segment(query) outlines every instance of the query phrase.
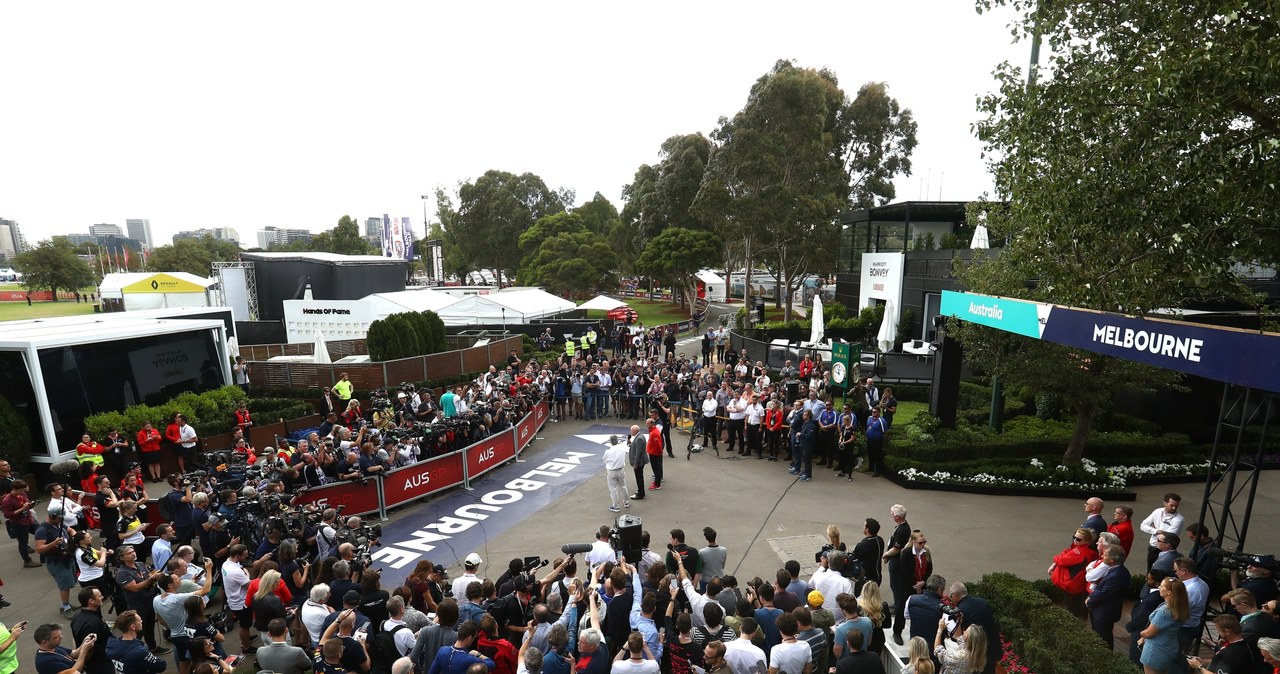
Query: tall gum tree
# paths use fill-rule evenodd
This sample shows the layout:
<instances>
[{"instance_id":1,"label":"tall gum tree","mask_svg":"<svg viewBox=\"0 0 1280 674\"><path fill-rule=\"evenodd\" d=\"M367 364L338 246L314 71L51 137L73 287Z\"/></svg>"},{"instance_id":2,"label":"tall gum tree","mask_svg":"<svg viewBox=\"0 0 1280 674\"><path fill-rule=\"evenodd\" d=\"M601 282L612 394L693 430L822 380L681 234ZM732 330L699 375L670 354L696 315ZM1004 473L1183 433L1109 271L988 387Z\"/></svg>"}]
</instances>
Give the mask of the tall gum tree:
<instances>
[{"instance_id":1,"label":"tall gum tree","mask_svg":"<svg viewBox=\"0 0 1280 674\"><path fill-rule=\"evenodd\" d=\"M960 277L973 290L1135 315L1209 299L1254 309L1262 302L1232 269L1239 264L1260 263L1271 267L1280 256L1280 160L1280 25L1269 3L1154 0L1138 4L1083 1L981 0L978 11L1009 5L1021 15L1011 28L1016 39L1042 35L1051 55L1028 79L1024 70L1003 62L995 70L999 90L978 99L981 120L974 126L995 180L997 197L1009 200L1008 208L989 209L987 223L992 236L1008 244L984 264L970 264ZM1016 355L998 368L1025 377L1081 377L1080 354L1041 345L1023 346L1032 355ZM1089 396L1113 382L1099 377L1080 386L1068 401L1077 414L1077 429L1063 459L1081 459L1098 401ZM1142 386L1162 384L1171 375L1139 368L1132 374Z\"/></svg>"}]
</instances>

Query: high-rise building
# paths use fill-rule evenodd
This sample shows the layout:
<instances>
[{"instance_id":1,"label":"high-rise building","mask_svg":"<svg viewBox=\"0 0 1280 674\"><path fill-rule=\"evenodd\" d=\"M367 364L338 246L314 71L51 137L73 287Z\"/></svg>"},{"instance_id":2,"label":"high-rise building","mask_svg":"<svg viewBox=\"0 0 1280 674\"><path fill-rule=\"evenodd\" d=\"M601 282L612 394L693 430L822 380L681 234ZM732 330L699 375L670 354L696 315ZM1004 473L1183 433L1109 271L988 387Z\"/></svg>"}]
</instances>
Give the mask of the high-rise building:
<instances>
[{"instance_id":1,"label":"high-rise building","mask_svg":"<svg viewBox=\"0 0 1280 674\"><path fill-rule=\"evenodd\" d=\"M202 228L194 230L188 230L182 231L172 237L175 242L182 239L201 239L207 236L219 241L227 241L239 244L239 240L238 231L233 228L227 227L216 227L214 228Z\"/></svg>"},{"instance_id":2,"label":"high-rise building","mask_svg":"<svg viewBox=\"0 0 1280 674\"><path fill-rule=\"evenodd\" d=\"M90 234L94 236L105 236L109 235L124 236L124 233L119 225L111 224L95 224L90 227Z\"/></svg>"},{"instance_id":3,"label":"high-rise building","mask_svg":"<svg viewBox=\"0 0 1280 674\"><path fill-rule=\"evenodd\" d=\"M138 241L142 244L144 250L151 250L154 246L149 219L126 219L126 225L128 237Z\"/></svg>"},{"instance_id":4,"label":"high-rise building","mask_svg":"<svg viewBox=\"0 0 1280 674\"><path fill-rule=\"evenodd\" d=\"M282 246L298 241L310 241L313 235L309 230L302 229L279 228L272 226L267 226L257 232L257 239L258 247L266 250L274 246Z\"/></svg>"},{"instance_id":5,"label":"high-rise building","mask_svg":"<svg viewBox=\"0 0 1280 674\"><path fill-rule=\"evenodd\" d=\"M381 245L382 228L383 222L382 217L371 217L366 219L365 224L365 232L363 238L366 242L376 247Z\"/></svg>"},{"instance_id":6,"label":"high-rise building","mask_svg":"<svg viewBox=\"0 0 1280 674\"><path fill-rule=\"evenodd\" d=\"M0 219L0 259L7 261L11 260L19 254L26 251L28 247L17 222L12 220Z\"/></svg>"}]
</instances>

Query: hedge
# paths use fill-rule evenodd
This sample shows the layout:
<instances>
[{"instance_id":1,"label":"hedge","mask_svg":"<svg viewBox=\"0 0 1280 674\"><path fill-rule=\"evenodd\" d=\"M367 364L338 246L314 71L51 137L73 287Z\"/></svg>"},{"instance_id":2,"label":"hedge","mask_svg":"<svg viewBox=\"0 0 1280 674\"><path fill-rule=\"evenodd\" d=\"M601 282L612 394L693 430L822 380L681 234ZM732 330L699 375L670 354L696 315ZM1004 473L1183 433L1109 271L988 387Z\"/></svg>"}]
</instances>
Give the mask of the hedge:
<instances>
[{"instance_id":1,"label":"hedge","mask_svg":"<svg viewBox=\"0 0 1280 674\"><path fill-rule=\"evenodd\" d=\"M1054 602L1032 583L1008 573L995 573L984 576L979 582L968 584L969 594L985 599L993 609L1001 631L1012 644L1022 663L1037 674L1133 674L1134 666L1125 655L1108 649L1088 625Z\"/></svg>"},{"instance_id":2,"label":"hedge","mask_svg":"<svg viewBox=\"0 0 1280 674\"><path fill-rule=\"evenodd\" d=\"M200 437L228 432L235 427L234 411L238 402L246 399L243 391L237 386L225 386L201 393L185 392L161 405L153 406L144 404L129 406L125 410L101 413L85 417L85 432L96 438L102 438L114 427L130 437L148 421L163 432L163 426L173 413L184 414ZM279 418L296 418L314 413L312 407L306 402L276 398L251 398L247 399L250 413L260 419L273 421Z\"/></svg>"}]
</instances>

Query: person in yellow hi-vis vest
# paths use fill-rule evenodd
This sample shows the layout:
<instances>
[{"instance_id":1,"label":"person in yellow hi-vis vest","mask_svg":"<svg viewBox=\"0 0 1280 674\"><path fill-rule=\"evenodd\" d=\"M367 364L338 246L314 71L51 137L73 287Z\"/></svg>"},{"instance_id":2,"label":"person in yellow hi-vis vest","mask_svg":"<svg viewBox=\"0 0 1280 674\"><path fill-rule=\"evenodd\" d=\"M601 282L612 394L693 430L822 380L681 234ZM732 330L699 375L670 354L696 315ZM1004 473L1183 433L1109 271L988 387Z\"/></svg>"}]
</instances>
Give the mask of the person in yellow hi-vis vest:
<instances>
[{"instance_id":1,"label":"person in yellow hi-vis vest","mask_svg":"<svg viewBox=\"0 0 1280 674\"><path fill-rule=\"evenodd\" d=\"M571 338L567 338L565 344L565 354L569 360L573 359L575 355L575 341Z\"/></svg>"}]
</instances>

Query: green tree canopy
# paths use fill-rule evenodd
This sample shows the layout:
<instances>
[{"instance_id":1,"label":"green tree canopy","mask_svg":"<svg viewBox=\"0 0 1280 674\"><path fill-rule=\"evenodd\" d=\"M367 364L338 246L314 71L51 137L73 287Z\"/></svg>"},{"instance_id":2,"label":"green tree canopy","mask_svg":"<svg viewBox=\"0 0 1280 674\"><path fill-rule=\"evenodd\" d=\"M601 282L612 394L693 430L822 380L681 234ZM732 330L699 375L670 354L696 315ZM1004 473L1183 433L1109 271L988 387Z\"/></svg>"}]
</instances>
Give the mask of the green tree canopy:
<instances>
[{"instance_id":1,"label":"green tree canopy","mask_svg":"<svg viewBox=\"0 0 1280 674\"><path fill-rule=\"evenodd\" d=\"M685 296L687 306L693 311L696 297L696 272L705 267L708 260L716 259L722 249L722 243L714 233L680 228L668 228L649 241L637 262L637 271L680 289Z\"/></svg>"},{"instance_id":2,"label":"green tree canopy","mask_svg":"<svg viewBox=\"0 0 1280 674\"><path fill-rule=\"evenodd\" d=\"M1041 34L1052 52L1048 64L1030 75L1006 62L997 67L998 90L978 101L982 118L975 127L994 175L998 197L1010 200L1006 207L972 207L969 219L985 218L992 237L1009 241L998 254L962 269L961 280L978 292L1140 315L1157 309L1183 307L1188 300L1224 299L1239 306L1257 307L1261 301L1233 271L1233 264L1275 260L1280 252L1277 187L1280 182L1280 26L1268 6L1159 0L1150 3L1038 2L1031 0L981 0L980 11L1004 4L1021 12L1013 33L1022 39ZM1118 385L1146 389L1170 385L1176 378L1168 372L1023 340L976 330L963 336L967 350L982 367L1063 397L1065 407L1076 414L1076 432L1063 458L1073 460L1082 457L1094 415Z\"/></svg>"},{"instance_id":3,"label":"green tree canopy","mask_svg":"<svg viewBox=\"0 0 1280 674\"><path fill-rule=\"evenodd\" d=\"M360 225L348 215L343 215L333 229L318 234L311 239L309 250L317 252L324 252L347 255L357 255L378 254L376 247L364 240L361 233Z\"/></svg>"},{"instance_id":4,"label":"green tree canopy","mask_svg":"<svg viewBox=\"0 0 1280 674\"><path fill-rule=\"evenodd\" d=\"M47 241L41 241L35 248L18 255L13 259L13 268L23 275L22 285L29 291L43 289L51 290L56 302L58 290L77 290L94 285L95 277L88 264L77 255L74 247L64 237Z\"/></svg>"},{"instance_id":5,"label":"green tree canopy","mask_svg":"<svg viewBox=\"0 0 1280 674\"><path fill-rule=\"evenodd\" d=\"M626 254L638 254L647 242L669 227L704 230L710 227L704 216L691 208L701 186L711 151L711 141L700 133L671 136L660 146L659 161L656 165L641 165L637 170L632 182L623 188L623 197L626 202L621 215L620 231L616 231L616 243L623 244L618 248Z\"/></svg>"},{"instance_id":6,"label":"green tree canopy","mask_svg":"<svg viewBox=\"0 0 1280 674\"><path fill-rule=\"evenodd\" d=\"M576 212L570 213L557 213L541 218L527 231L521 235L519 243L524 255L518 278L522 284L544 286L551 292L571 297L582 297L594 291L616 288L618 279L618 258L608 241L588 229L583 217Z\"/></svg>"},{"instance_id":7,"label":"green tree canopy","mask_svg":"<svg viewBox=\"0 0 1280 674\"><path fill-rule=\"evenodd\" d=\"M496 269L501 284L504 276L510 277L520 268L521 252L518 246L519 237L540 218L566 209L566 199L572 199L571 192L550 190L541 178L531 173L518 175L492 169L478 179L461 185L458 193L457 230L452 240L459 254L470 268Z\"/></svg>"},{"instance_id":8,"label":"green tree canopy","mask_svg":"<svg viewBox=\"0 0 1280 674\"><path fill-rule=\"evenodd\" d=\"M573 213L581 218L587 230L596 236L608 236L620 222L620 217L618 211L609 200L597 191L591 200L573 209Z\"/></svg>"},{"instance_id":9,"label":"green tree canopy","mask_svg":"<svg viewBox=\"0 0 1280 674\"><path fill-rule=\"evenodd\" d=\"M197 239L180 239L171 245L163 246L154 249L147 260L146 270L152 272L162 272L181 271L204 277L210 276L213 262L235 261L241 252L236 244L229 241L214 240L210 235Z\"/></svg>"}]
</instances>

